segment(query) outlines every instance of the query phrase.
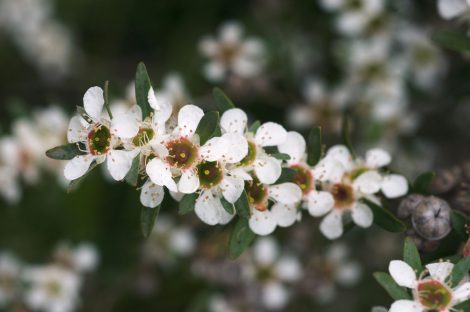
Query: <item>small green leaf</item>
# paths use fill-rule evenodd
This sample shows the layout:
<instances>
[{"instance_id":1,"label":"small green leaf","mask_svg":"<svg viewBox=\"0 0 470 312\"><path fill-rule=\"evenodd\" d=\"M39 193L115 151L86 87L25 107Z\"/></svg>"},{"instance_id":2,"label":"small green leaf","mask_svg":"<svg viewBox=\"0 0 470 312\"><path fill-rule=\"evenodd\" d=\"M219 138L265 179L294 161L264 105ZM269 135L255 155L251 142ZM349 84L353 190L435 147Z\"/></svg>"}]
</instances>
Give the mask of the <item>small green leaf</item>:
<instances>
[{"instance_id":1,"label":"small green leaf","mask_svg":"<svg viewBox=\"0 0 470 312\"><path fill-rule=\"evenodd\" d=\"M461 51L470 51L470 39L466 33L463 33L451 31L440 31L432 34L432 40L436 43L441 46L452 50Z\"/></svg>"},{"instance_id":2,"label":"small green leaf","mask_svg":"<svg viewBox=\"0 0 470 312\"><path fill-rule=\"evenodd\" d=\"M460 303L459 304L452 307L454 311L457 311L470 312L470 300L466 300Z\"/></svg>"},{"instance_id":3,"label":"small green leaf","mask_svg":"<svg viewBox=\"0 0 470 312\"><path fill-rule=\"evenodd\" d=\"M146 207L142 206L141 211L141 230L144 237L144 238L148 238L148 237L152 231L153 228L161 207L159 204L157 207L153 208Z\"/></svg>"},{"instance_id":4,"label":"small green leaf","mask_svg":"<svg viewBox=\"0 0 470 312\"><path fill-rule=\"evenodd\" d=\"M67 193L70 193L76 190L79 186L82 181L91 173L93 169L99 165L96 161L93 161L86 173L81 177L70 182L67 188Z\"/></svg>"},{"instance_id":5,"label":"small green leaf","mask_svg":"<svg viewBox=\"0 0 470 312\"><path fill-rule=\"evenodd\" d=\"M179 203L179 207L178 212L179 214L184 215L194 210L195 206L195 203L198 196L196 193L191 193L193 194L186 194L184 195Z\"/></svg>"},{"instance_id":6,"label":"small green leaf","mask_svg":"<svg viewBox=\"0 0 470 312\"><path fill-rule=\"evenodd\" d=\"M314 166L318 163L321 158L322 154L322 136L321 127L313 127L309 133L307 140L307 162L309 165Z\"/></svg>"},{"instance_id":7,"label":"small green leaf","mask_svg":"<svg viewBox=\"0 0 470 312\"><path fill-rule=\"evenodd\" d=\"M63 160L70 160L77 156L84 155L88 154L87 153L83 151L86 147L81 143L70 143L68 144L67 144L55 147L46 151L46 156L52 159Z\"/></svg>"},{"instance_id":8,"label":"small green leaf","mask_svg":"<svg viewBox=\"0 0 470 312\"><path fill-rule=\"evenodd\" d=\"M288 182L292 182L297 173L297 172L295 169L291 168L282 168L281 174L277 181L274 183L277 184Z\"/></svg>"},{"instance_id":9,"label":"small green leaf","mask_svg":"<svg viewBox=\"0 0 470 312\"><path fill-rule=\"evenodd\" d=\"M411 299L411 298L407 291L403 288L398 285L388 273L381 272L377 272L373 274L378 283L382 286L391 297L395 300L407 300Z\"/></svg>"},{"instance_id":10,"label":"small green leaf","mask_svg":"<svg viewBox=\"0 0 470 312\"><path fill-rule=\"evenodd\" d=\"M237 213L241 218L248 219L250 216L250 208L248 196L245 190L244 190L234 205Z\"/></svg>"},{"instance_id":11,"label":"small green leaf","mask_svg":"<svg viewBox=\"0 0 470 312\"><path fill-rule=\"evenodd\" d=\"M228 213L232 215L236 212L235 211L234 205L229 202L224 198L223 197L220 199L223 207L227 212Z\"/></svg>"},{"instance_id":12,"label":"small green leaf","mask_svg":"<svg viewBox=\"0 0 470 312\"><path fill-rule=\"evenodd\" d=\"M243 218L239 218L230 236L229 243L229 254L232 259L235 259L241 255L248 246L252 243L256 236L250 229L248 224L248 220Z\"/></svg>"},{"instance_id":13,"label":"small green leaf","mask_svg":"<svg viewBox=\"0 0 470 312\"><path fill-rule=\"evenodd\" d=\"M429 195L432 182L435 176L435 172L425 172L417 177L414 182L413 185L413 192L416 193L427 195Z\"/></svg>"},{"instance_id":14,"label":"small green leaf","mask_svg":"<svg viewBox=\"0 0 470 312\"><path fill-rule=\"evenodd\" d=\"M362 201L371 208L374 216L374 224L379 226L385 230L397 233L406 231L406 226L399 220L388 210L381 206L363 197Z\"/></svg>"},{"instance_id":15,"label":"small green leaf","mask_svg":"<svg viewBox=\"0 0 470 312\"><path fill-rule=\"evenodd\" d=\"M256 132L261 125L261 122L258 120L256 121L249 127L248 132L255 133L256 133Z\"/></svg>"},{"instance_id":16,"label":"small green leaf","mask_svg":"<svg viewBox=\"0 0 470 312\"><path fill-rule=\"evenodd\" d=\"M125 178L125 181L130 185L134 187L137 187L139 175L140 155L139 153L133 160L132 163L131 168L127 174Z\"/></svg>"},{"instance_id":17,"label":"small green leaf","mask_svg":"<svg viewBox=\"0 0 470 312\"><path fill-rule=\"evenodd\" d=\"M108 92L109 86L109 81L105 81L104 90L104 105L111 120L113 119L113 116L110 108Z\"/></svg>"},{"instance_id":18,"label":"small green leaf","mask_svg":"<svg viewBox=\"0 0 470 312\"><path fill-rule=\"evenodd\" d=\"M422 270L422 265L420 255L414 242L409 236L405 240L403 255L403 260L407 263L414 269L418 272L418 275Z\"/></svg>"},{"instance_id":19,"label":"small green leaf","mask_svg":"<svg viewBox=\"0 0 470 312\"><path fill-rule=\"evenodd\" d=\"M451 274L451 283L452 287L456 287L462 280L470 270L470 256L468 256L463 258L456 264L455 264Z\"/></svg>"},{"instance_id":20,"label":"small green leaf","mask_svg":"<svg viewBox=\"0 0 470 312\"><path fill-rule=\"evenodd\" d=\"M206 143L209 139L213 137L218 133L220 133L218 129L219 125L219 113L216 111L211 111L207 113L201 118L201 119L195 132L199 135L200 140L200 144L201 146Z\"/></svg>"},{"instance_id":21,"label":"small green leaf","mask_svg":"<svg viewBox=\"0 0 470 312\"><path fill-rule=\"evenodd\" d=\"M137 67L136 73L135 84L135 93L136 97L137 105L139 105L142 111L142 115L143 119L151 115L153 111L148 101L148 95L151 88L151 82L147 72L145 64L142 62L140 62Z\"/></svg>"},{"instance_id":22,"label":"small green leaf","mask_svg":"<svg viewBox=\"0 0 470 312\"><path fill-rule=\"evenodd\" d=\"M350 118L348 115L344 115L343 118L342 125L342 129L341 129L343 144L347 147L353 158L355 158L355 154L351 140Z\"/></svg>"},{"instance_id":23,"label":"small green leaf","mask_svg":"<svg viewBox=\"0 0 470 312\"><path fill-rule=\"evenodd\" d=\"M269 155L277 159L282 160L289 160L291 158L290 155L283 153L273 153L275 154L271 154Z\"/></svg>"},{"instance_id":24,"label":"small green leaf","mask_svg":"<svg viewBox=\"0 0 470 312\"><path fill-rule=\"evenodd\" d=\"M231 100L229 98L221 89L217 87L213 89L213 96L215 100L218 111L221 113L225 112L225 111L230 109L235 108L235 106Z\"/></svg>"},{"instance_id":25,"label":"small green leaf","mask_svg":"<svg viewBox=\"0 0 470 312\"><path fill-rule=\"evenodd\" d=\"M451 213L451 223L452 227L455 231L461 238L464 242L465 241L469 238L468 237L466 226L468 220L466 215L456 210L452 210Z\"/></svg>"}]
</instances>

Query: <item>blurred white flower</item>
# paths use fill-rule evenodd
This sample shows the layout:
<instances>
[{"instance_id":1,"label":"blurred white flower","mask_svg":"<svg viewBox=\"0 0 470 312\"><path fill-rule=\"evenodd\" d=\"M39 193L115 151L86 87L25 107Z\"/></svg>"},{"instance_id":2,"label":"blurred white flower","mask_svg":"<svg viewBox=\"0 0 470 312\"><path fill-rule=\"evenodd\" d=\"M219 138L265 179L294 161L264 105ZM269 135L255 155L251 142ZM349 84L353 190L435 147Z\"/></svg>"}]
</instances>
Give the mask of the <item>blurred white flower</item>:
<instances>
[{"instance_id":1,"label":"blurred white flower","mask_svg":"<svg viewBox=\"0 0 470 312\"><path fill-rule=\"evenodd\" d=\"M452 19L458 17L464 17L464 16L468 17L470 13L470 2L467 0L438 0L437 4L439 13L443 19Z\"/></svg>"},{"instance_id":2,"label":"blurred white flower","mask_svg":"<svg viewBox=\"0 0 470 312\"><path fill-rule=\"evenodd\" d=\"M20 199L22 192L18 181L20 173L20 162L18 157L20 149L16 141L13 137L4 137L0 139L0 193L5 200L11 204L17 203Z\"/></svg>"},{"instance_id":3,"label":"blurred white flower","mask_svg":"<svg viewBox=\"0 0 470 312\"><path fill-rule=\"evenodd\" d=\"M66 268L78 273L88 273L93 271L97 268L99 261L99 256L97 250L95 246L89 243L82 243L74 247L64 243L58 246L54 254L54 258L56 262Z\"/></svg>"},{"instance_id":4,"label":"blurred white flower","mask_svg":"<svg viewBox=\"0 0 470 312\"><path fill-rule=\"evenodd\" d=\"M12 255L8 253L0 253L0 308L4 308L10 304L18 295L19 285L19 279L21 271L21 265L17 259Z\"/></svg>"}]
</instances>

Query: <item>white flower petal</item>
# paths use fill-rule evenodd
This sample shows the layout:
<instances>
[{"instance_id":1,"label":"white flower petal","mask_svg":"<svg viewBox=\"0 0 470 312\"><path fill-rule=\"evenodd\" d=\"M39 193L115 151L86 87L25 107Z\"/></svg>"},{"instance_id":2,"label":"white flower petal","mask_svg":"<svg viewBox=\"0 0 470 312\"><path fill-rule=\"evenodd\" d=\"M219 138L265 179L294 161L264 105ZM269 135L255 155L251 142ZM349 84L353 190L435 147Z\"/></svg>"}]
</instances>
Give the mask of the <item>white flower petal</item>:
<instances>
[{"instance_id":1,"label":"white flower petal","mask_svg":"<svg viewBox=\"0 0 470 312\"><path fill-rule=\"evenodd\" d=\"M156 111L160 111L160 105L155 95L154 89L151 87L150 87L147 98L149 103L150 107Z\"/></svg>"},{"instance_id":2,"label":"white flower petal","mask_svg":"<svg viewBox=\"0 0 470 312\"><path fill-rule=\"evenodd\" d=\"M360 203L356 203L351 210L354 223L361 227L366 228L371 226L373 221L373 214L371 210L367 205Z\"/></svg>"},{"instance_id":3,"label":"white flower petal","mask_svg":"<svg viewBox=\"0 0 470 312\"><path fill-rule=\"evenodd\" d=\"M254 245L252 250L254 259L257 264L261 266L272 266L276 261L279 255L279 246L276 240L270 237L263 237L257 239Z\"/></svg>"},{"instance_id":4,"label":"white flower petal","mask_svg":"<svg viewBox=\"0 0 470 312\"><path fill-rule=\"evenodd\" d=\"M220 201L220 199L214 196L211 191L204 191L197 199L195 205L195 213L201 220L207 224L211 225L215 225L221 222L225 222L227 218L227 214Z\"/></svg>"},{"instance_id":5,"label":"white flower petal","mask_svg":"<svg viewBox=\"0 0 470 312\"><path fill-rule=\"evenodd\" d=\"M190 194L195 192L199 187L199 178L197 174L193 171L192 170L188 170L184 172L183 172L178 183L178 188L179 192L186 194Z\"/></svg>"},{"instance_id":6,"label":"white flower petal","mask_svg":"<svg viewBox=\"0 0 470 312\"><path fill-rule=\"evenodd\" d=\"M172 172L171 174L170 166L158 158L154 158L148 163L146 167L146 171L148 175L152 182L158 185L162 186L166 186L169 190L173 192L177 192L177 187L172 177Z\"/></svg>"},{"instance_id":7,"label":"white flower petal","mask_svg":"<svg viewBox=\"0 0 470 312\"><path fill-rule=\"evenodd\" d=\"M204 144L204 145L199 148L199 154L204 160L209 161L216 161L222 158L223 153L225 152L226 146L226 142L220 137L214 137L210 139Z\"/></svg>"},{"instance_id":8,"label":"white flower petal","mask_svg":"<svg viewBox=\"0 0 470 312\"><path fill-rule=\"evenodd\" d=\"M276 274L282 281L294 282L300 279L302 272L302 268L297 258L290 256L283 256L278 262L275 268Z\"/></svg>"},{"instance_id":9,"label":"white flower petal","mask_svg":"<svg viewBox=\"0 0 470 312\"><path fill-rule=\"evenodd\" d=\"M334 199L331 193L323 191L311 191L308 196L308 209L310 214L315 217L323 216L324 215L332 210L334 206Z\"/></svg>"},{"instance_id":10,"label":"white flower petal","mask_svg":"<svg viewBox=\"0 0 470 312\"><path fill-rule=\"evenodd\" d=\"M211 61L205 65L203 69L204 75L207 79L213 82L218 82L222 81L225 77L226 72L226 68L224 64L222 62L216 61Z\"/></svg>"},{"instance_id":11,"label":"white flower petal","mask_svg":"<svg viewBox=\"0 0 470 312\"><path fill-rule=\"evenodd\" d=\"M236 133L227 133L222 136L222 138L225 142L225 148L223 154L223 158L225 162L230 163L237 163L241 161L248 153L248 143L246 139L243 135Z\"/></svg>"},{"instance_id":12,"label":"white flower petal","mask_svg":"<svg viewBox=\"0 0 470 312\"><path fill-rule=\"evenodd\" d=\"M288 301L289 297L289 293L285 286L278 282L274 281L270 281L262 287L261 300L264 306L271 310L280 310L285 307Z\"/></svg>"},{"instance_id":13,"label":"white flower petal","mask_svg":"<svg viewBox=\"0 0 470 312\"><path fill-rule=\"evenodd\" d=\"M143 186L141 191L140 198L141 204L146 207L153 208L157 207L162 201L164 197L164 190L162 186L159 186L155 184L150 180L148 180Z\"/></svg>"},{"instance_id":14,"label":"white flower petal","mask_svg":"<svg viewBox=\"0 0 470 312\"><path fill-rule=\"evenodd\" d=\"M90 87L86 92L83 98L84 108L86 112L89 116L95 120L100 120L104 104L103 91L100 87Z\"/></svg>"},{"instance_id":15,"label":"white flower petal","mask_svg":"<svg viewBox=\"0 0 470 312\"><path fill-rule=\"evenodd\" d=\"M274 158L269 156L264 156L266 157L261 157L255 160L253 164L254 170L259 180L263 183L267 184L271 184L277 181L281 174L282 169L280 161Z\"/></svg>"},{"instance_id":16,"label":"white flower petal","mask_svg":"<svg viewBox=\"0 0 470 312\"><path fill-rule=\"evenodd\" d=\"M314 167L313 172L314 177L319 181L326 182L336 183L340 182L345 172L345 169L341 162L337 161L336 159L328 158L324 158Z\"/></svg>"},{"instance_id":17,"label":"white flower petal","mask_svg":"<svg viewBox=\"0 0 470 312\"><path fill-rule=\"evenodd\" d=\"M406 262L399 260L394 260L390 262L389 268L389 272L392 277L397 283L398 285L409 288L414 288L417 281L416 277L416 273Z\"/></svg>"},{"instance_id":18,"label":"white flower petal","mask_svg":"<svg viewBox=\"0 0 470 312\"><path fill-rule=\"evenodd\" d=\"M220 121L220 125L223 131L233 133L244 134L247 123L247 117L246 113L242 110L238 108L233 108L224 112L221 117Z\"/></svg>"},{"instance_id":19,"label":"white flower petal","mask_svg":"<svg viewBox=\"0 0 470 312\"><path fill-rule=\"evenodd\" d=\"M354 189L359 191L365 194L374 194L380 191L382 181L382 177L378 172L374 170L370 170L370 171L365 172L360 175L355 179L353 183Z\"/></svg>"},{"instance_id":20,"label":"white flower petal","mask_svg":"<svg viewBox=\"0 0 470 312\"><path fill-rule=\"evenodd\" d=\"M243 180L252 180L252 176L245 171L245 170L241 168L237 168L229 171L229 173L231 176L239 178Z\"/></svg>"},{"instance_id":21,"label":"white flower petal","mask_svg":"<svg viewBox=\"0 0 470 312\"><path fill-rule=\"evenodd\" d=\"M391 163L391 155L386 151L382 149L376 148L377 149L372 149L366 152L366 164L370 167L374 168L378 168L386 166Z\"/></svg>"},{"instance_id":22,"label":"white flower petal","mask_svg":"<svg viewBox=\"0 0 470 312\"><path fill-rule=\"evenodd\" d=\"M399 300L397 301L396 301L392 304L390 309L389 312L423 312L425 311L421 306L420 304L414 301L410 300Z\"/></svg>"},{"instance_id":23,"label":"white flower petal","mask_svg":"<svg viewBox=\"0 0 470 312\"><path fill-rule=\"evenodd\" d=\"M73 143L77 142L84 141L87 139L87 132L82 122L82 118L78 116L75 116L71 118L68 128L67 137L67 139L69 143Z\"/></svg>"},{"instance_id":24,"label":"white flower petal","mask_svg":"<svg viewBox=\"0 0 470 312\"><path fill-rule=\"evenodd\" d=\"M403 196L408 193L408 183L405 177L401 175L395 174L391 174L384 177L381 185L381 189L384 195L388 198L395 198Z\"/></svg>"},{"instance_id":25,"label":"white flower petal","mask_svg":"<svg viewBox=\"0 0 470 312\"><path fill-rule=\"evenodd\" d=\"M302 198L302 192L300 188L297 184L288 182L285 183L269 186L268 191L269 197L273 199L277 202L285 204L292 204L299 203Z\"/></svg>"},{"instance_id":26,"label":"white flower petal","mask_svg":"<svg viewBox=\"0 0 470 312\"><path fill-rule=\"evenodd\" d=\"M438 3L438 11L442 18L447 19L451 19L463 14L469 11L470 7L465 1L466 0L439 0Z\"/></svg>"},{"instance_id":27,"label":"white flower petal","mask_svg":"<svg viewBox=\"0 0 470 312\"><path fill-rule=\"evenodd\" d=\"M83 155L81 156L77 156L68 162L66 164L64 168L64 175L67 180L74 180L79 178L85 174L89 168L91 164L95 158L93 156L89 155Z\"/></svg>"},{"instance_id":28,"label":"white flower petal","mask_svg":"<svg viewBox=\"0 0 470 312\"><path fill-rule=\"evenodd\" d=\"M134 114L132 113L124 113L126 114L121 114L114 116L111 122L111 131L117 135L118 137L126 139L130 139L136 136L139 130L139 123Z\"/></svg>"},{"instance_id":29,"label":"white flower petal","mask_svg":"<svg viewBox=\"0 0 470 312\"><path fill-rule=\"evenodd\" d=\"M277 224L274 218L269 210L259 211L253 208L252 214L249 220L249 226L252 231L256 234L263 236L271 234L275 229Z\"/></svg>"},{"instance_id":30,"label":"white flower petal","mask_svg":"<svg viewBox=\"0 0 470 312\"><path fill-rule=\"evenodd\" d=\"M198 125L201 119L204 115L204 112L198 107L194 105L184 105L180 110L178 116L178 127L180 135L186 136L190 136L194 135Z\"/></svg>"},{"instance_id":31,"label":"white flower petal","mask_svg":"<svg viewBox=\"0 0 470 312\"><path fill-rule=\"evenodd\" d=\"M445 282L446 278L450 275L454 267L453 263L447 262L440 262L438 263L431 263L426 265L427 270L428 269L430 276L442 282Z\"/></svg>"},{"instance_id":32,"label":"white flower petal","mask_svg":"<svg viewBox=\"0 0 470 312\"><path fill-rule=\"evenodd\" d=\"M277 225L283 227L288 227L294 224L297 219L297 213L298 213L296 205L287 205L279 203L275 203L271 208L271 213L273 217L276 221Z\"/></svg>"},{"instance_id":33,"label":"white flower petal","mask_svg":"<svg viewBox=\"0 0 470 312\"><path fill-rule=\"evenodd\" d=\"M351 155L347 147L343 145L335 145L329 149L325 157L325 159L333 159L341 163L346 171L352 169L353 163L354 165L353 160Z\"/></svg>"},{"instance_id":34,"label":"white flower petal","mask_svg":"<svg viewBox=\"0 0 470 312\"><path fill-rule=\"evenodd\" d=\"M467 282L459 286L454 290L453 295L453 299L452 299L455 304L469 299L470 297L470 282Z\"/></svg>"},{"instance_id":35,"label":"white flower petal","mask_svg":"<svg viewBox=\"0 0 470 312\"><path fill-rule=\"evenodd\" d=\"M279 145L284 143L287 137L287 131L280 125L276 123L272 122L266 122L260 126L256 132L254 139L257 144L261 146L272 146Z\"/></svg>"},{"instance_id":36,"label":"white flower petal","mask_svg":"<svg viewBox=\"0 0 470 312\"><path fill-rule=\"evenodd\" d=\"M287 133L286 141L278 146L279 153L284 153L290 156L289 164L295 164L300 162L304 155L306 148L306 143L304 137L297 132L291 131Z\"/></svg>"},{"instance_id":37,"label":"white flower petal","mask_svg":"<svg viewBox=\"0 0 470 312\"><path fill-rule=\"evenodd\" d=\"M343 232L342 213L338 211L334 210L328 214L322 221L320 225L320 230L323 234L327 238L331 240L338 238L342 235Z\"/></svg>"},{"instance_id":38,"label":"white flower petal","mask_svg":"<svg viewBox=\"0 0 470 312\"><path fill-rule=\"evenodd\" d=\"M112 176L114 180L119 181L123 180L129 171L132 165L133 160L136 155L137 151L113 150L111 150L107 157L107 167L111 176Z\"/></svg>"},{"instance_id":39,"label":"white flower petal","mask_svg":"<svg viewBox=\"0 0 470 312\"><path fill-rule=\"evenodd\" d=\"M222 192L225 199L232 204L236 202L242 193L244 188L244 181L241 179L233 177L227 176L225 176L222 182L221 186L222 188Z\"/></svg>"}]
</instances>

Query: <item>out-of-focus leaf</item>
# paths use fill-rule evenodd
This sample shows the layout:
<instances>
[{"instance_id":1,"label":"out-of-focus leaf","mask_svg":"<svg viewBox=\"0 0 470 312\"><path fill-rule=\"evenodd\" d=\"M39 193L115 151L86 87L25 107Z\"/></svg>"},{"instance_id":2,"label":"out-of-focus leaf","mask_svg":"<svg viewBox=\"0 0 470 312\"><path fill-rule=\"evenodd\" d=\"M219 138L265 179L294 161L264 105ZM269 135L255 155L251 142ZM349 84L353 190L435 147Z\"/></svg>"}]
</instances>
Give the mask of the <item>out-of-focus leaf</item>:
<instances>
[{"instance_id":1,"label":"out-of-focus leaf","mask_svg":"<svg viewBox=\"0 0 470 312\"><path fill-rule=\"evenodd\" d=\"M250 216L250 209L248 196L245 190L244 190L241 195L235 203L234 205L237 213L241 218L248 219Z\"/></svg>"},{"instance_id":2,"label":"out-of-focus leaf","mask_svg":"<svg viewBox=\"0 0 470 312\"><path fill-rule=\"evenodd\" d=\"M248 132L255 133L256 133L256 132L261 125L261 122L258 120L256 121L249 127Z\"/></svg>"},{"instance_id":3,"label":"out-of-focus leaf","mask_svg":"<svg viewBox=\"0 0 470 312\"><path fill-rule=\"evenodd\" d=\"M252 243L256 236L250 229L248 224L248 220L243 218L239 218L231 234L229 241L229 254L232 259L235 259L241 255L248 246Z\"/></svg>"},{"instance_id":4,"label":"out-of-focus leaf","mask_svg":"<svg viewBox=\"0 0 470 312\"><path fill-rule=\"evenodd\" d=\"M184 215L194 210L195 206L195 203L198 196L196 193L192 193L194 194L186 194L184 195L179 203L179 207L178 212L179 214Z\"/></svg>"},{"instance_id":5,"label":"out-of-focus leaf","mask_svg":"<svg viewBox=\"0 0 470 312\"><path fill-rule=\"evenodd\" d=\"M224 198L223 197L220 199L223 207L227 212L228 213L233 215L235 213L235 209L234 205L229 202Z\"/></svg>"},{"instance_id":6,"label":"out-of-focus leaf","mask_svg":"<svg viewBox=\"0 0 470 312\"><path fill-rule=\"evenodd\" d=\"M451 274L451 283L452 287L456 287L462 280L470 270L470 256L468 256L463 258L456 264L455 264Z\"/></svg>"},{"instance_id":7,"label":"out-of-focus leaf","mask_svg":"<svg viewBox=\"0 0 470 312\"><path fill-rule=\"evenodd\" d=\"M67 191L69 193L75 191L79 186L82 181L90 174L93 169L99 165L94 160L90 166L86 173L81 177L77 179L71 181L68 186Z\"/></svg>"},{"instance_id":8,"label":"out-of-focus leaf","mask_svg":"<svg viewBox=\"0 0 470 312\"><path fill-rule=\"evenodd\" d=\"M85 151L84 153L85 147L83 143L70 143L68 144L67 144L55 147L46 151L46 156L52 159L61 160L70 160L77 156L83 155L87 155Z\"/></svg>"},{"instance_id":9,"label":"out-of-focus leaf","mask_svg":"<svg viewBox=\"0 0 470 312\"><path fill-rule=\"evenodd\" d=\"M282 168L281 174L277 181L274 183L277 184L289 182L292 182L297 172L295 169L289 168Z\"/></svg>"},{"instance_id":10,"label":"out-of-focus leaf","mask_svg":"<svg viewBox=\"0 0 470 312\"><path fill-rule=\"evenodd\" d=\"M213 137L221 131L218 129L219 125L219 113L216 111L212 111L207 113L201 118L201 119L195 132L199 135L200 141L200 145L202 145L206 143L209 139Z\"/></svg>"},{"instance_id":11,"label":"out-of-focus leaf","mask_svg":"<svg viewBox=\"0 0 470 312\"><path fill-rule=\"evenodd\" d=\"M309 165L314 166L318 163L321 158L322 154L322 140L321 127L315 127L310 130L307 140L307 162Z\"/></svg>"},{"instance_id":12,"label":"out-of-focus leaf","mask_svg":"<svg viewBox=\"0 0 470 312\"><path fill-rule=\"evenodd\" d=\"M355 153L351 141L350 117L348 115L344 115L343 117L341 133L342 133L342 137L343 143L348 149L352 156L355 157Z\"/></svg>"},{"instance_id":13,"label":"out-of-focus leaf","mask_svg":"<svg viewBox=\"0 0 470 312\"><path fill-rule=\"evenodd\" d=\"M145 64L142 62L140 62L137 67L136 73L135 84L135 93L136 97L137 105L139 105L141 109L143 118L150 116L153 110L150 105L148 101L148 97L149 91L151 87L151 82L147 72Z\"/></svg>"},{"instance_id":14,"label":"out-of-focus leaf","mask_svg":"<svg viewBox=\"0 0 470 312\"><path fill-rule=\"evenodd\" d=\"M161 206L159 204L157 207L153 208L146 207L142 206L141 211L141 230L144 237L147 238L150 234L152 230L160 210Z\"/></svg>"},{"instance_id":15,"label":"out-of-focus leaf","mask_svg":"<svg viewBox=\"0 0 470 312\"><path fill-rule=\"evenodd\" d=\"M130 185L134 187L136 187L138 183L139 173L140 158L140 154L133 159L131 168L127 174L125 178L125 181Z\"/></svg>"},{"instance_id":16,"label":"out-of-focus leaf","mask_svg":"<svg viewBox=\"0 0 470 312\"><path fill-rule=\"evenodd\" d=\"M218 111L221 113L225 112L225 111L230 109L235 108L235 106L231 100L229 98L221 89L217 87L213 89L213 96L215 100Z\"/></svg>"},{"instance_id":17,"label":"out-of-focus leaf","mask_svg":"<svg viewBox=\"0 0 470 312\"><path fill-rule=\"evenodd\" d=\"M104 105L107 111L108 115L111 118L109 119L113 119L113 116L110 108L109 99L109 93L108 95L109 89L109 81L106 81L104 87Z\"/></svg>"},{"instance_id":18,"label":"out-of-focus leaf","mask_svg":"<svg viewBox=\"0 0 470 312\"><path fill-rule=\"evenodd\" d=\"M271 154L269 155L277 159L282 160L289 160L291 158L288 154L282 153L273 153L275 154Z\"/></svg>"},{"instance_id":19,"label":"out-of-focus leaf","mask_svg":"<svg viewBox=\"0 0 470 312\"><path fill-rule=\"evenodd\" d=\"M455 306L452 308L456 311L470 312L470 300L466 300Z\"/></svg>"},{"instance_id":20,"label":"out-of-focus leaf","mask_svg":"<svg viewBox=\"0 0 470 312\"><path fill-rule=\"evenodd\" d=\"M416 193L427 195L429 195L430 191L431 184L435 176L435 172L425 172L417 177L414 182L413 185L413 192Z\"/></svg>"},{"instance_id":21,"label":"out-of-focus leaf","mask_svg":"<svg viewBox=\"0 0 470 312\"><path fill-rule=\"evenodd\" d=\"M390 232L395 232L397 233L406 231L406 226L399 220L389 211L383 207L367 199L363 198L362 201L370 207L373 213L374 217L373 223Z\"/></svg>"},{"instance_id":22,"label":"out-of-focus leaf","mask_svg":"<svg viewBox=\"0 0 470 312\"><path fill-rule=\"evenodd\" d=\"M466 52L464 51L470 51L470 39L466 33L457 32L451 31L440 31L432 34L432 40L436 43L441 46L453 50Z\"/></svg>"},{"instance_id":23,"label":"out-of-focus leaf","mask_svg":"<svg viewBox=\"0 0 470 312\"><path fill-rule=\"evenodd\" d=\"M375 274L374 272L374 277L377 281L387 292L394 300L407 300L411 299L411 298L407 291L403 288L398 285L388 273L380 272L376 272Z\"/></svg>"},{"instance_id":24,"label":"out-of-focus leaf","mask_svg":"<svg viewBox=\"0 0 470 312\"><path fill-rule=\"evenodd\" d=\"M422 271L422 265L420 255L414 242L410 237L406 237L404 245L403 258L406 263L407 263L414 269L419 273Z\"/></svg>"},{"instance_id":25,"label":"out-of-focus leaf","mask_svg":"<svg viewBox=\"0 0 470 312\"><path fill-rule=\"evenodd\" d=\"M451 223L452 227L456 233L460 236L463 241L467 241L468 237L466 226L468 220L466 216L462 213L456 210L452 210L451 213Z\"/></svg>"}]
</instances>

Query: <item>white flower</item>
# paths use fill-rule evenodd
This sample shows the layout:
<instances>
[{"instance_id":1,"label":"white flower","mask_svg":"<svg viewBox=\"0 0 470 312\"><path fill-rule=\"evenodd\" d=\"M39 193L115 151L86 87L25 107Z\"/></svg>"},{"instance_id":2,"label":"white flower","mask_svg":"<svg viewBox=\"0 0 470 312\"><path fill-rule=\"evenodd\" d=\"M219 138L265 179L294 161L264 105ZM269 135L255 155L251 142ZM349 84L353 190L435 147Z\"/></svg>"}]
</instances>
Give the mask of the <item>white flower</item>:
<instances>
[{"instance_id":1,"label":"white flower","mask_svg":"<svg viewBox=\"0 0 470 312\"><path fill-rule=\"evenodd\" d=\"M177 73L171 73L164 77L163 82L162 89L156 92L156 97L159 98L168 103L173 107L173 112L177 112L185 105L190 102L189 99L190 97L186 88L184 82L183 78Z\"/></svg>"},{"instance_id":2,"label":"white flower","mask_svg":"<svg viewBox=\"0 0 470 312\"><path fill-rule=\"evenodd\" d=\"M82 243L74 248L67 244L60 244L56 249L54 256L55 261L59 264L78 273L86 273L94 271L98 265L99 260L99 256L95 246L91 244L87 243Z\"/></svg>"},{"instance_id":3,"label":"white flower","mask_svg":"<svg viewBox=\"0 0 470 312\"><path fill-rule=\"evenodd\" d=\"M11 137L4 137L0 139L0 195L7 201L12 204L17 203L20 199L22 192L18 181L20 170L20 160L18 156L20 155L20 149L16 140Z\"/></svg>"},{"instance_id":4,"label":"white flower","mask_svg":"<svg viewBox=\"0 0 470 312\"><path fill-rule=\"evenodd\" d=\"M426 271L418 278L415 272L406 262L399 260L390 261L389 272L398 285L412 290L413 300L399 300L394 302L389 311L392 312L422 312L434 310L442 312L447 312L454 311L453 307L463 301L467 300L470 296L470 283L466 282L452 288L448 284L447 279L452 272L454 265L448 262L433 263L426 265Z\"/></svg>"},{"instance_id":5,"label":"white flower","mask_svg":"<svg viewBox=\"0 0 470 312\"><path fill-rule=\"evenodd\" d=\"M243 30L240 24L233 22L228 22L220 27L219 36L217 39L207 36L202 39L199 47L202 54L209 59L209 63L205 65L204 72L206 78L212 81L222 81L230 74L238 76L242 78L251 78L260 74L263 70L266 58L263 44L258 38L249 38L244 40L242 37Z\"/></svg>"},{"instance_id":6,"label":"white flower","mask_svg":"<svg viewBox=\"0 0 470 312\"><path fill-rule=\"evenodd\" d=\"M17 294L20 278L21 266L19 262L15 257L10 254L6 253L1 253L0 256L0 308L7 306L13 300Z\"/></svg>"},{"instance_id":7,"label":"white flower","mask_svg":"<svg viewBox=\"0 0 470 312\"><path fill-rule=\"evenodd\" d=\"M36 310L41 310L49 312L68 312L76 309L79 299L79 292L81 284L81 279L76 273L58 266L53 265L33 267L25 269L23 276L25 282L29 283L29 287L24 296L25 303L30 308Z\"/></svg>"},{"instance_id":8,"label":"white flower","mask_svg":"<svg viewBox=\"0 0 470 312\"><path fill-rule=\"evenodd\" d=\"M470 12L470 1L466 0L438 0L437 5L438 3L438 11L442 18L447 19L452 19L461 16L467 16Z\"/></svg>"},{"instance_id":9,"label":"white flower","mask_svg":"<svg viewBox=\"0 0 470 312\"><path fill-rule=\"evenodd\" d=\"M84 96L84 109L87 115L86 120L79 116L73 117L70 123L68 133L68 141L71 143L83 143L86 147L86 154L77 156L67 163L64 169L64 175L69 180L74 180L79 178L85 174L92 163L95 162L99 164L107 160L107 167L112 177L118 181L124 179L132 165L132 161L138 151L134 150L129 151L114 149L119 142L119 137L126 138L133 138L139 130L135 125L132 114L125 117L119 117L114 121L110 121L102 117L104 102L102 89L98 87L93 87L88 89Z\"/></svg>"}]
</instances>

